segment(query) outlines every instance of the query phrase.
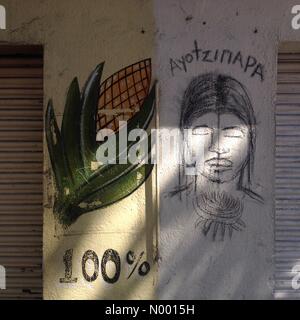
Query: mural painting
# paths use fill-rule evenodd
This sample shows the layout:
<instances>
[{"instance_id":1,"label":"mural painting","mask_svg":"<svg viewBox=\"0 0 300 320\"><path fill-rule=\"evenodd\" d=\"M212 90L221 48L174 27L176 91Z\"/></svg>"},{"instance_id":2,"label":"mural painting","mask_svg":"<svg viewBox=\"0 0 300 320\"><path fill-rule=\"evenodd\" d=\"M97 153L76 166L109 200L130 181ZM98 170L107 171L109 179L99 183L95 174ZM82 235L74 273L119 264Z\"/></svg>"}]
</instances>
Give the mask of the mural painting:
<instances>
[{"instance_id":1,"label":"mural painting","mask_svg":"<svg viewBox=\"0 0 300 320\"><path fill-rule=\"evenodd\" d=\"M100 84L104 63L99 64L91 74L81 93L77 77L72 81L67 94L61 128L59 129L55 115L52 100L49 101L45 119L46 136L50 158L54 174L56 191L54 207L54 212L59 222L65 227L71 226L81 214L106 207L128 196L141 186L150 174L153 168L153 164L109 164L102 164L97 161L96 156L97 149L105 142L100 142L96 139L98 131L105 128L112 130L119 141L124 133L119 125L119 121L127 121L127 129L131 130L135 128L147 129L154 114L155 84L150 91L151 77L151 60L147 59L124 68L113 75ZM126 153L135 142L128 142L126 149L117 149L117 159Z\"/></svg>"}]
</instances>

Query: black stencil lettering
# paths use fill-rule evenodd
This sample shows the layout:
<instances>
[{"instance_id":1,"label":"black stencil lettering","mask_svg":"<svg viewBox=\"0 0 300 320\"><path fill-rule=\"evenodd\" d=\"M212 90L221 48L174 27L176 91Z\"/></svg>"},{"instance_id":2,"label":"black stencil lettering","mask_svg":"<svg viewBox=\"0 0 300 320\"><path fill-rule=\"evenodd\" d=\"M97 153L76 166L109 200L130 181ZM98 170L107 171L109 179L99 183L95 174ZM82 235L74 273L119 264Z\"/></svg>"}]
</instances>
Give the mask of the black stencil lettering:
<instances>
[{"instance_id":1,"label":"black stencil lettering","mask_svg":"<svg viewBox=\"0 0 300 320\"><path fill-rule=\"evenodd\" d=\"M219 50L216 50L215 53L214 57L214 61L217 61L219 52Z\"/></svg>"},{"instance_id":2,"label":"black stencil lettering","mask_svg":"<svg viewBox=\"0 0 300 320\"><path fill-rule=\"evenodd\" d=\"M233 60L232 64L236 64L234 63L239 62L242 69L243 67L242 56L240 52L240 50L235 56Z\"/></svg>"},{"instance_id":3,"label":"black stencil lettering","mask_svg":"<svg viewBox=\"0 0 300 320\"><path fill-rule=\"evenodd\" d=\"M224 59L224 58L228 53L228 58L227 63L230 64L232 56L232 52L230 50L224 49L226 50L223 50L221 57L221 63L223 63Z\"/></svg>"},{"instance_id":4,"label":"black stencil lettering","mask_svg":"<svg viewBox=\"0 0 300 320\"><path fill-rule=\"evenodd\" d=\"M97 255L94 251L90 250L86 251L82 259L82 272L84 277L86 281L91 282L95 281L98 277L99 273L99 260ZM86 271L86 263L89 259L90 260L94 263L94 272L92 276L89 276Z\"/></svg>"},{"instance_id":5,"label":"black stencil lettering","mask_svg":"<svg viewBox=\"0 0 300 320\"><path fill-rule=\"evenodd\" d=\"M118 252L112 249L107 249L109 250L106 250L103 256L101 264L101 270L103 279L108 283L112 284L118 281L119 277L120 277L121 265L121 261ZM116 271L114 277L110 278L107 274L106 269L106 265L108 261L112 261L115 265Z\"/></svg>"},{"instance_id":6,"label":"black stencil lettering","mask_svg":"<svg viewBox=\"0 0 300 320\"><path fill-rule=\"evenodd\" d=\"M189 53L190 54L186 54L185 56L185 60L187 63L191 63L193 60L193 55Z\"/></svg>"},{"instance_id":7,"label":"black stencil lettering","mask_svg":"<svg viewBox=\"0 0 300 320\"><path fill-rule=\"evenodd\" d=\"M214 61L208 58L211 52L211 50L205 50L207 51L203 51L203 55L202 60L204 62L214 62Z\"/></svg>"},{"instance_id":8,"label":"black stencil lettering","mask_svg":"<svg viewBox=\"0 0 300 320\"><path fill-rule=\"evenodd\" d=\"M262 82L264 79L264 77L263 66L259 63L256 67L251 75L251 77L256 76L254 75L258 75L260 78Z\"/></svg>"},{"instance_id":9,"label":"black stencil lettering","mask_svg":"<svg viewBox=\"0 0 300 320\"><path fill-rule=\"evenodd\" d=\"M171 58L170 59L170 64L172 76L174 76L174 71L175 69L179 69L181 72L181 69L179 65Z\"/></svg>"},{"instance_id":10,"label":"black stencil lettering","mask_svg":"<svg viewBox=\"0 0 300 320\"><path fill-rule=\"evenodd\" d=\"M177 62L181 64L182 64L183 69L186 73L187 72L186 63L184 56L182 56L180 61L178 58Z\"/></svg>"},{"instance_id":11,"label":"black stencil lettering","mask_svg":"<svg viewBox=\"0 0 300 320\"><path fill-rule=\"evenodd\" d=\"M256 65L257 61L254 57L250 56L248 56L246 64L244 69L245 73L247 71L249 67L254 67Z\"/></svg>"},{"instance_id":12,"label":"black stencil lettering","mask_svg":"<svg viewBox=\"0 0 300 320\"><path fill-rule=\"evenodd\" d=\"M193 48L192 53L195 53L196 59L196 61L198 61L200 56L201 49L198 48L198 44L196 40L194 42L194 50Z\"/></svg>"},{"instance_id":13,"label":"black stencil lettering","mask_svg":"<svg viewBox=\"0 0 300 320\"><path fill-rule=\"evenodd\" d=\"M65 266L65 276L64 278L60 278L60 283L75 283L77 282L77 278L72 278L72 271L73 253L73 249L69 249L68 251L67 249L63 257L63 261Z\"/></svg>"}]
</instances>

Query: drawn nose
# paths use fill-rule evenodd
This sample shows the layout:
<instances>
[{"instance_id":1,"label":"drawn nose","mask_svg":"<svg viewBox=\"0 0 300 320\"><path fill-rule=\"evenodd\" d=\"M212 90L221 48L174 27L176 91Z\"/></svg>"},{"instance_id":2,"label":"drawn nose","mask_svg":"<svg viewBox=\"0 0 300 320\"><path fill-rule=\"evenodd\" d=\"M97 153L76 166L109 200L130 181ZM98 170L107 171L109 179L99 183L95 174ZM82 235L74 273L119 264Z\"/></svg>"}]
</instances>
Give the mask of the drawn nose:
<instances>
[{"instance_id":1,"label":"drawn nose","mask_svg":"<svg viewBox=\"0 0 300 320\"><path fill-rule=\"evenodd\" d=\"M214 152L220 154L226 153L229 151L227 147L222 142L220 138L220 135L217 129L212 135L211 138L211 142L209 147L209 151L212 152Z\"/></svg>"}]
</instances>

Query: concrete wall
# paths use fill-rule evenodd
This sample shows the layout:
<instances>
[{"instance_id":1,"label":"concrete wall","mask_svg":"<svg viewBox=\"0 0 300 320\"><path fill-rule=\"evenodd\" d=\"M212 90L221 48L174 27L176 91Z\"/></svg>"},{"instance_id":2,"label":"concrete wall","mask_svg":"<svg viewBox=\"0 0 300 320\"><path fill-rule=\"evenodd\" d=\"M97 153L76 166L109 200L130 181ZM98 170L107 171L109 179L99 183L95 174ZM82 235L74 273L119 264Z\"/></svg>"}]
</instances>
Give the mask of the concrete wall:
<instances>
[{"instance_id":1,"label":"concrete wall","mask_svg":"<svg viewBox=\"0 0 300 320\"><path fill-rule=\"evenodd\" d=\"M274 267L273 253L274 239L274 104L276 92L276 61L279 42L285 40L299 40L300 33L291 29L291 9L295 2L289 1L183 1L155 1L155 20L159 30L156 60L160 85L160 127L178 128L181 110L184 100L184 93L191 80L198 75L212 72L234 78L246 89L250 98L256 119L256 149L250 152L255 156L251 183L246 186L264 199L263 203L251 193L244 193L237 185L241 182L223 181L212 183L213 178L193 177L189 180L193 184L187 191L180 192L182 201L176 196L165 198L164 194L178 186L178 167L162 163L159 168L160 186L160 248L161 262L159 270L159 281L158 294L160 298L201 299L267 299L272 298ZM232 195L232 199L240 199L243 206L241 217L244 223L239 225L243 231L233 231L231 240L229 235L230 221L218 219L200 209L215 205L218 200L211 196L214 191L215 198L223 194ZM235 162L243 152L241 146L236 148L229 143L228 151L220 152L222 157L232 156ZM233 116L232 125L238 125L239 120ZM247 61L252 61L252 67L247 67ZM224 120L221 110L219 122ZM206 236L201 232L210 229ZM201 101L198 97L194 95L195 101ZM216 156L217 152L206 151ZM205 198L201 198L201 191Z\"/></svg>"},{"instance_id":2,"label":"concrete wall","mask_svg":"<svg viewBox=\"0 0 300 320\"><path fill-rule=\"evenodd\" d=\"M153 263L156 221L155 202L152 198L155 191L155 172L150 180L134 194L113 206L84 215L66 231L55 220L53 214L53 179L45 143L44 186L44 297L48 299L173 298L272 298L274 265L273 260L274 230L274 193L273 189L274 169L274 103L276 88L276 60L279 41L300 41L300 32L291 29L291 8L295 3L289 0L247 1L230 0L222 1L128 0L124 1L36 0L19 1L15 0L4 0L0 3L7 8L7 30L0 33L0 40L4 43L43 44L45 61L44 77L45 107L49 98L53 99L55 111L60 122L65 101L66 91L73 77L78 76L81 88L93 68L100 62L105 61L103 79L126 66L148 57L155 58L154 70L159 81L160 91L159 117L161 128L178 128L181 103L185 89L193 77L203 73L212 72L228 75L236 79L247 89L257 120L257 135L254 168L252 178L252 190L264 198L263 204L247 196L243 198L243 218L247 228L241 232L234 232L231 240L212 241L194 226L196 215L191 199L184 203L175 198L164 197L165 193L177 185L177 168L161 164L158 169L160 192L160 258L157 287L156 267ZM122 266L120 280L111 286L100 277L92 283L83 280L81 260L85 251L94 249L100 260L106 249L115 249L120 253ZM187 63L186 68L179 61L193 50L195 39L202 51L211 50L210 54L227 49L235 55L240 51L242 62L228 63L212 56ZM151 273L144 278L136 274L127 280L132 267L126 263L126 254L130 249L138 253L146 251L146 258L151 264ZM73 249L73 277L78 278L76 283L64 284L59 281L64 275L63 256L68 249ZM248 59L257 62L244 71ZM170 58L178 64L171 72ZM264 71L253 72L259 63Z\"/></svg>"},{"instance_id":3,"label":"concrete wall","mask_svg":"<svg viewBox=\"0 0 300 320\"><path fill-rule=\"evenodd\" d=\"M77 75L81 89L92 71L99 62L106 61L102 80L121 69L143 59L152 57L154 25L150 1L79 1L75 0L57 1L29 1L23 2L10 0L1 2L7 9L7 29L0 34L2 43L40 44L44 45L44 103L46 108L48 99L52 98L56 115L60 125L67 90L73 78ZM152 239L153 211L150 203L147 212L145 204L145 194L148 193L151 199L152 185L151 179L135 193L121 202L99 212L94 212L81 217L70 229L64 231L55 220L53 213L53 180L47 148L45 141L44 186L44 254L44 263L43 270L45 299L66 299L153 298L154 271L144 277L139 276L137 272L127 281L127 277L133 267L126 263L126 255L129 250L139 253L145 250L147 255L142 259L152 261ZM81 258L87 250L94 250L101 259L106 249L117 250L121 258L121 274L118 282L112 285L107 284L100 275L96 282L91 283L83 280ZM66 273L63 258L65 251L73 248L73 276L78 278L77 283L71 284L59 283ZM89 260L86 271L93 273L93 265L89 268ZM108 274L110 274L108 262Z\"/></svg>"}]
</instances>

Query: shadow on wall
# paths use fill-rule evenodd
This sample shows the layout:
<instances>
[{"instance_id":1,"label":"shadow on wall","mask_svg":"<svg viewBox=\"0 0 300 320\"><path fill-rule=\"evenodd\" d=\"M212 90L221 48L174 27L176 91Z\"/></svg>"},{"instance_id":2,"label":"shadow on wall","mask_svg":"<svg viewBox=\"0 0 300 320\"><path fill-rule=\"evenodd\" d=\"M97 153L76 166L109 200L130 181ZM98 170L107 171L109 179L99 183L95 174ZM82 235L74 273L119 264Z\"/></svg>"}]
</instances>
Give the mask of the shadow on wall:
<instances>
[{"instance_id":1,"label":"shadow on wall","mask_svg":"<svg viewBox=\"0 0 300 320\"><path fill-rule=\"evenodd\" d=\"M255 191L255 186L252 179L254 164L256 129L256 121L249 95L243 85L233 78L223 75L209 73L194 78L187 87L182 99L179 125L181 130L192 129L192 134L186 141L184 146L193 156L198 153L193 161L189 161L178 168L174 168L168 171L160 188L160 253L161 259L158 270L159 277L158 296L162 299L244 299L271 298L272 290L266 291L266 284L265 251L264 243L259 240L266 226L259 224L264 199ZM257 264L258 256L261 260L261 264Z\"/></svg>"}]
</instances>

